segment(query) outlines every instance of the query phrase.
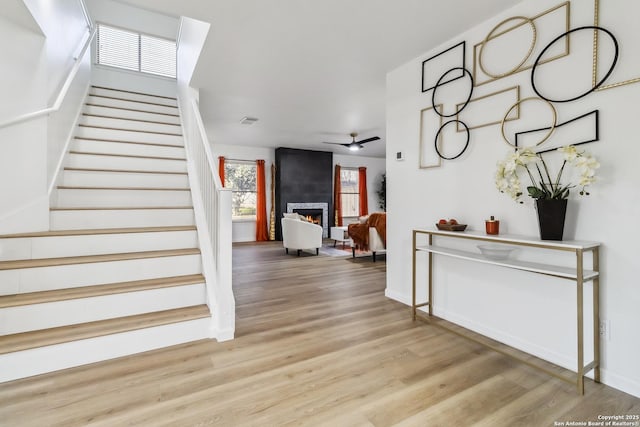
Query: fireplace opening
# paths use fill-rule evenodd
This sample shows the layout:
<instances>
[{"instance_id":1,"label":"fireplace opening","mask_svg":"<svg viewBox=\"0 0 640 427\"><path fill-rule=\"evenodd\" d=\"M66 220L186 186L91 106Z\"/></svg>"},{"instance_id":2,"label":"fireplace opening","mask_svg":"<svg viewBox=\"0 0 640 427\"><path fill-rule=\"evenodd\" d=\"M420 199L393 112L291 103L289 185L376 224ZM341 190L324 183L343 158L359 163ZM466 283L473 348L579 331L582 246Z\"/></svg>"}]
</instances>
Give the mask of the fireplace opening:
<instances>
[{"instance_id":1,"label":"fireplace opening","mask_svg":"<svg viewBox=\"0 0 640 427\"><path fill-rule=\"evenodd\" d=\"M292 210L296 213L305 217L307 221L322 226L323 224L323 209L296 209L298 208Z\"/></svg>"}]
</instances>

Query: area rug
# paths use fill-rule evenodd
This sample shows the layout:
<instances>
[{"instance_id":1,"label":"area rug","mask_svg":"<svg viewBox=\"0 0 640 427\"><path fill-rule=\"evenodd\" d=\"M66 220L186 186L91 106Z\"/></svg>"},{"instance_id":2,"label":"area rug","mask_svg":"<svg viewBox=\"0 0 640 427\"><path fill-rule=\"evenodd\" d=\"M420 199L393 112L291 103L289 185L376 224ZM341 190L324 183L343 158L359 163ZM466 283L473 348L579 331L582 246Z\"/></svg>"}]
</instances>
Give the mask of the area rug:
<instances>
[{"instance_id":1,"label":"area rug","mask_svg":"<svg viewBox=\"0 0 640 427\"><path fill-rule=\"evenodd\" d=\"M326 240L323 244L319 251L323 255L335 257L353 257L352 250L350 246L346 245L343 247L339 242L334 248L333 240ZM355 254L356 258L367 257L371 258L373 254L369 251L364 251L357 249ZM384 259L384 254L377 254L375 259L379 259L382 255L382 259Z\"/></svg>"}]
</instances>

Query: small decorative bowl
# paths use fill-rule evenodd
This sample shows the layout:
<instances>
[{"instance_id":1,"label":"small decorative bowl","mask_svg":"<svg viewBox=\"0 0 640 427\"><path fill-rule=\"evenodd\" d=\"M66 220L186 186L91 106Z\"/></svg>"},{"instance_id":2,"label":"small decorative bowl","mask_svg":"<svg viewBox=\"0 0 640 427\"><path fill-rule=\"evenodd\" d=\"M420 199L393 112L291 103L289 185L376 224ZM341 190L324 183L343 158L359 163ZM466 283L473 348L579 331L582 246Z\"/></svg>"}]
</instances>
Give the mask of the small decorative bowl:
<instances>
[{"instance_id":1,"label":"small decorative bowl","mask_svg":"<svg viewBox=\"0 0 640 427\"><path fill-rule=\"evenodd\" d=\"M437 223L435 224L438 230L449 231L463 231L467 228L467 224L441 224Z\"/></svg>"},{"instance_id":2,"label":"small decorative bowl","mask_svg":"<svg viewBox=\"0 0 640 427\"><path fill-rule=\"evenodd\" d=\"M513 248L505 246L491 245L476 245L484 257L493 260L506 260L510 255L516 248Z\"/></svg>"}]
</instances>

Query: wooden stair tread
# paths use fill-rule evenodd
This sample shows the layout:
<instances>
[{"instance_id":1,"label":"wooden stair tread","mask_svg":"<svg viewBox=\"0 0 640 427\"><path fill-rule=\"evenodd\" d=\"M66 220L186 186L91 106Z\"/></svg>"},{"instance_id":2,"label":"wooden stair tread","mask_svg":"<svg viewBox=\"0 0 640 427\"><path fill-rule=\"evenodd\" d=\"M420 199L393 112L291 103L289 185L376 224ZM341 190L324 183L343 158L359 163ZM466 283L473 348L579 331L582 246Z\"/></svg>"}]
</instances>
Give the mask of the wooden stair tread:
<instances>
[{"instance_id":1,"label":"wooden stair tread","mask_svg":"<svg viewBox=\"0 0 640 427\"><path fill-rule=\"evenodd\" d=\"M144 113L161 115L173 117L181 117L177 114L159 112L130 108L123 107L113 106L98 104L88 102L84 105L95 107L114 109L122 110L127 111Z\"/></svg>"},{"instance_id":2,"label":"wooden stair tread","mask_svg":"<svg viewBox=\"0 0 640 427\"><path fill-rule=\"evenodd\" d=\"M193 284L204 283L204 277L200 274L177 276L143 280L114 283L52 290L11 295L0 296L0 309L3 308L45 303L115 294L140 291L146 290L189 285Z\"/></svg>"},{"instance_id":3,"label":"wooden stair tread","mask_svg":"<svg viewBox=\"0 0 640 427\"><path fill-rule=\"evenodd\" d=\"M153 206L149 207L141 206L132 206L120 207L114 206L116 207L50 207L50 211L82 211L95 210L99 211L112 210L162 210L189 209L189 210L193 209L193 206Z\"/></svg>"},{"instance_id":4,"label":"wooden stair tread","mask_svg":"<svg viewBox=\"0 0 640 427\"><path fill-rule=\"evenodd\" d=\"M121 140L101 138L96 138L75 136L74 139L79 140L91 141L98 142L106 142L124 144L130 144L150 146L164 147L175 148L185 148L184 145L174 144L165 144L148 142L144 142Z\"/></svg>"},{"instance_id":5,"label":"wooden stair tread","mask_svg":"<svg viewBox=\"0 0 640 427\"><path fill-rule=\"evenodd\" d=\"M210 317L209 308L205 305L193 306L104 320L78 324L8 335L0 336L0 354L2 354L74 341L125 332L186 321Z\"/></svg>"},{"instance_id":6,"label":"wooden stair tread","mask_svg":"<svg viewBox=\"0 0 640 427\"><path fill-rule=\"evenodd\" d=\"M46 237L74 236L89 235L112 234L146 233L155 232L189 231L196 231L196 226L161 226L159 227L137 227L123 228L101 229L66 230L54 230L39 232L25 233L6 235L0 235L0 239L21 238Z\"/></svg>"},{"instance_id":7,"label":"wooden stair tread","mask_svg":"<svg viewBox=\"0 0 640 427\"><path fill-rule=\"evenodd\" d=\"M100 156L117 157L138 158L144 159L165 160L186 161L186 158L175 157L153 156L148 156L127 154L107 153L101 153L78 151L72 150L68 152L70 154L85 155Z\"/></svg>"},{"instance_id":8,"label":"wooden stair tread","mask_svg":"<svg viewBox=\"0 0 640 427\"><path fill-rule=\"evenodd\" d=\"M123 117L119 117L102 115L86 113L83 113L83 116L90 117L104 118L108 119L121 120L138 122L164 125L181 127L181 124L172 123L168 122L153 121L153 120L138 119Z\"/></svg>"},{"instance_id":9,"label":"wooden stair tread","mask_svg":"<svg viewBox=\"0 0 640 427\"><path fill-rule=\"evenodd\" d=\"M56 266L80 264L110 262L130 260L155 258L176 256L193 255L201 253L198 248L187 248L183 249L178 249L123 253L107 254L52 258L6 261L0 261L0 271L7 270Z\"/></svg>"},{"instance_id":10,"label":"wooden stair tread","mask_svg":"<svg viewBox=\"0 0 640 427\"><path fill-rule=\"evenodd\" d=\"M144 170L115 169L88 168L65 167L64 170L72 171L93 172L98 172L121 173L136 173L159 174L189 175L187 172L160 171L154 170L150 171Z\"/></svg>"},{"instance_id":11,"label":"wooden stair tread","mask_svg":"<svg viewBox=\"0 0 640 427\"><path fill-rule=\"evenodd\" d=\"M180 187L111 187L89 186L58 186L57 188L61 190L100 190L123 191L136 191L140 190L145 191L190 191L190 188Z\"/></svg>"},{"instance_id":12,"label":"wooden stair tread","mask_svg":"<svg viewBox=\"0 0 640 427\"><path fill-rule=\"evenodd\" d=\"M178 109L178 107L161 103L156 103L145 101L135 100L124 98L108 96L105 95L89 94L90 97L96 97L100 98L116 100L121 101L131 102L149 105L153 105L158 106Z\"/></svg>"},{"instance_id":13,"label":"wooden stair tread","mask_svg":"<svg viewBox=\"0 0 640 427\"><path fill-rule=\"evenodd\" d=\"M128 90L108 87L96 85L91 85L92 88L107 90L115 91L134 94L138 95L149 96L166 99L177 101L177 98L147 93Z\"/></svg>"},{"instance_id":14,"label":"wooden stair tread","mask_svg":"<svg viewBox=\"0 0 640 427\"><path fill-rule=\"evenodd\" d=\"M140 133L154 134L174 136L183 136L182 133L177 133L163 132L146 130L134 129L120 128L105 126L88 125L84 124L77 125L80 127L100 129L119 131L133 132Z\"/></svg>"}]
</instances>

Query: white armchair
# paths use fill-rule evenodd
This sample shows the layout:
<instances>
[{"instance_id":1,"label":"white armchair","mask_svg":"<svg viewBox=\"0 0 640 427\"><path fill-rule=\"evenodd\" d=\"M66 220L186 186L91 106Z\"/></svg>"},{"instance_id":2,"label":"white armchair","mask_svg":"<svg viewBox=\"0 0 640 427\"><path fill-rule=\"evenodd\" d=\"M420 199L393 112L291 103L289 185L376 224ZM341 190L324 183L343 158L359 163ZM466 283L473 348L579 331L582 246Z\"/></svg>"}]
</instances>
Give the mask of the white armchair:
<instances>
[{"instance_id":1,"label":"white armchair","mask_svg":"<svg viewBox=\"0 0 640 427\"><path fill-rule=\"evenodd\" d=\"M306 250L315 249L317 256L319 253L319 249L322 245L323 228L319 225L297 219L283 218L281 219L283 244L287 254L290 248L296 250L299 257L301 250Z\"/></svg>"}]
</instances>

